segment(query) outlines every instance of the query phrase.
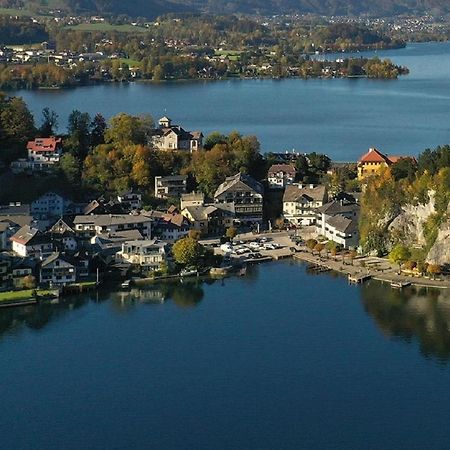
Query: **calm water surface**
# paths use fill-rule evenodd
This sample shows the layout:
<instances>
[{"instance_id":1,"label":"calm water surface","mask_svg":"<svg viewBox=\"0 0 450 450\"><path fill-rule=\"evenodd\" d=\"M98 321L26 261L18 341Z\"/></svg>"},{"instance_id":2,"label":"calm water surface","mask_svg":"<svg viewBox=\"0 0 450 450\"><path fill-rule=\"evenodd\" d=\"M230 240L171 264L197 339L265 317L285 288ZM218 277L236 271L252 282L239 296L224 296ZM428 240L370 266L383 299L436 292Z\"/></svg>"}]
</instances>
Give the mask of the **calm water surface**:
<instances>
[{"instance_id":1,"label":"calm water surface","mask_svg":"<svg viewBox=\"0 0 450 450\"><path fill-rule=\"evenodd\" d=\"M38 118L43 107L47 106L59 112L61 125L65 126L68 115L74 108L94 114L99 111L108 117L120 112L137 113L152 113L156 118L166 114L189 129L200 129L207 133L216 130L227 132L236 129L245 134L255 134L260 138L263 151L303 150L324 152L337 160L356 160L369 146L376 146L390 154L416 154L426 148L450 142L450 43L411 44L407 48L377 53L382 57L390 57L395 63L408 66L412 74L395 81L357 79L317 80L243 80L214 82L148 83L132 83L128 85L107 85L86 87L63 91L20 91L16 93L24 97Z\"/></svg>"},{"instance_id":2,"label":"calm water surface","mask_svg":"<svg viewBox=\"0 0 450 450\"><path fill-rule=\"evenodd\" d=\"M0 359L1 363L0 442L1 449L69 449L92 448L224 449L373 448L449 448L450 442L448 393L450 382L450 298L442 293L411 289L402 293L375 282L360 287L348 286L344 278L333 275L308 275L303 264L280 262L254 268L248 276L209 283L150 285L146 290L78 297L60 305L0 312Z\"/></svg>"}]
</instances>

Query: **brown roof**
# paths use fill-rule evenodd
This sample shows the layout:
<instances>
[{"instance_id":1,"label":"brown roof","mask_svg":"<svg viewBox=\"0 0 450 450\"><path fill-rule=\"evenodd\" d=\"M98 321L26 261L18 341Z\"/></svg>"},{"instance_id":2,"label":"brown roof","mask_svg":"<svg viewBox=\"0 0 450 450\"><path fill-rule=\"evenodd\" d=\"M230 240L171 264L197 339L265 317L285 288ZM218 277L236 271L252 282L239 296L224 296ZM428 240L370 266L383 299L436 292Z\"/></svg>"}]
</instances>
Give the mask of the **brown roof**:
<instances>
[{"instance_id":1,"label":"brown roof","mask_svg":"<svg viewBox=\"0 0 450 450\"><path fill-rule=\"evenodd\" d=\"M299 200L303 197L311 200L318 201L324 201L326 196L326 190L325 186L321 185L311 188L310 187L300 188L296 185L290 185L286 187L286 189L283 198L283 202L295 202Z\"/></svg>"},{"instance_id":2,"label":"brown roof","mask_svg":"<svg viewBox=\"0 0 450 450\"><path fill-rule=\"evenodd\" d=\"M296 172L296 170L292 165L288 164L273 164L269 169L268 173L271 174L275 174L279 172L285 172L294 176L295 176Z\"/></svg>"},{"instance_id":3,"label":"brown roof","mask_svg":"<svg viewBox=\"0 0 450 450\"><path fill-rule=\"evenodd\" d=\"M48 138L37 138L33 141L29 141L27 144L27 150L31 150L36 152L54 152L57 148L62 142L62 139L53 136Z\"/></svg>"},{"instance_id":4,"label":"brown roof","mask_svg":"<svg viewBox=\"0 0 450 450\"><path fill-rule=\"evenodd\" d=\"M15 234L11 237L11 241L24 245L26 245L38 234L38 230L27 225L25 225Z\"/></svg>"},{"instance_id":5,"label":"brown roof","mask_svg":"<svg viewBox=\"0 0 450 450\"><path fill-rule=\"evenodd\" d=\"M359 160L360 163L366 163L370 162L379 163L383 163L389 164L390 162L389 158L385 155L383 154L375 148L370 148L368 152L362 156Z\"/></svg>"}]
</instances>

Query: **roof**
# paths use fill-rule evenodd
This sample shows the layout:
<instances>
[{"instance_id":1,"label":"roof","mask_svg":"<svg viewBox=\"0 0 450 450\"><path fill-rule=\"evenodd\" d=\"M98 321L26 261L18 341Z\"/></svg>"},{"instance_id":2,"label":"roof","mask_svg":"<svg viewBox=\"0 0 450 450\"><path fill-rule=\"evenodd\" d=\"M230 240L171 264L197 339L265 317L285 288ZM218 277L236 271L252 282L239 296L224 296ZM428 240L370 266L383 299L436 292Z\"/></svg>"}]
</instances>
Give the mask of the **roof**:
<instances>
[{"instance_id":1,"label":"roof","mask_svg":"<svg viewBox=\"0 0 450 450\"><path fill-rule=\"evenodd\" d=\"M275 174L279 172L284 172L293 175L294 177L296 173L296 169L292 165L288 164L273 164L269 169L268 173L271 174Z\"/></svg>"},{"instance_id":2,"label":"roof","mask_svg":"<svg viewBox=\"0 0 450 450\"><path fill-rule=\"evenodd\" d=\"M250 176L246 174L241 173L237 173L235 176L227 177L225 181L219 186L214 195L215 197L219 196L228 190L234 187L239 185L241 183L247 186L254 191L261 195L263 195L264 190L262 184L257 181Z\"/></svg>"},{"instance_id":3,"label":"roof","mask_svg":"<svg viewBox=\"0 0 450 450\"><path fill-rule=\"evenodd\" d=\"M129 214L130 215L123 214L121 215L103 214L101 215L79 215L75 216L74 221L74 225L81 224L92 224L96 226L108 226L121 224L125 224L136 223L134 224L150 222L150 217L143 215L139 214L135 215Z\"/></svg>"},{"instance_id":4,"label":"roof","mask_svg":"<svg viewBox=\"0 0 450 450\"><path fill-rule=\"evenodd\" d=\"M160 241L156 239L152 239L154 240L140 240L128 241L124 242L124 245L131 245L142 248L156 247L160 248L164 248L166 244L165 242Z\"/></svg>"},{"instance_id":5,"label":"roof","mask_svg":"<svg viewBox=\"0 0 450 450\"><path fill-rule=\"evenodd\" d=\"M61 259L67 263L73 265L75 265L75 261L70 256L58 252L54 252L43 261L41 266L44 267L50 264L59 259Z\"/></svg>"},{"instance_id":6,"label":"roof","mask_svg":"<svg viewBox=\"0 0 450 450\"><path fill-rule=\"evenodd\" d=\"M357 227L357 221L351 219L343 216L341 215L336 215L331 217L327 220L327 224L332 227L336 229L338 231L344 233L351 233L355 231Z\"/></svg>"},{"instance_id":7,"label":"roof","mask_svg":"<svg viewBox=\"0 0 450 450\"><path fill-rule=\"evenodd\" d=\"M30 206L31 205L18 203L19 204L4 205L0 206L0 216L19 215L30 215Z\"/></svg>"},{"instance_id":8,"label":"roof","mask_svg":"<svg viewBox=\"0 0 450 450\"><path fill-rule=\"evenodd\" d=\"M326 214L331 216L349 212L359 211L359 204L342 201L333 201L325 204L317 209L317 212L320 213Z\"/></svg>"},{"instance_id":9,"label":"roof","mask_svg":"<svg viewBox=\"0 0 450 450\"><path fill-rule=\"evenodd\" d=\"M205 196L204 193L200 192L193 192L191 193L181 194L181 200L185 202L188 201L203 201Z\"/></svg>"},{"instance_id":10,"label":"roof","mask_svg":"<svg viewBox=\"0 0 450 450\"><path fill-rule=\"evenodd\" d=\"M303 187L301 188L297 185L290 185L286 187L286 189L283 198L283 202L294 202L298 201L303 198L304 198L310 201L324 201L326 194L326 187L322 185L316 186L312 188L308 187Z\"/></svg>"},{"instance_id":11,"label":"roof","mask_svg":"<svg viewBox=\"0 0 450 450\"><path fill-rule=\"evenodd\" d=\"M23 245L26 245L31 242L32 239L36 237L39 232L37 228L32 228L28 225L25 225L15 234L11 237L11 241L13 241Z\"/></svg>"},{"instance_id":12,"label":"roof","mask_svg":"<svg viewBox=\"0 0 450 450\"><path fill-rule=\"evenodd\" d=\"M8 215L6 216L0 216L0 222L3 223L8 223L10 227L11 226L17 226L22 227L26 225L30 225L31 224L33 220L32 216L26 215Z\"/></svg>"},{"instance_id":13,"label":"roof","mask_svg":"<svg viewBox=\"0 0 450 450\"><path fill-rule=\"evenodd\" d=\"M172 181L186 181L188 177L186 176L188 175L174 175L170 176L159 176L155 177L157 180L165 182Z\"/></svg>"},{"instance_id":14,"label":"roof","mask_svg":"<svg viewBox=\"0 0 450 450\"><path fill-rule=\"evenodd\" d=\"M387 156L383 154L375 148L370 148L367 153L364 154L359 160L360 163L376 162L377 163L389 163Z\"/></svg>"},{"instance_id":15,"label":"roof","mask_svg":"<svg viewBox=\"0 0 450 450\"><path fill-rule=\"evenodd\" d=\"M57 148L62 142L62 138L57 138L54 136L47 138L37 138L33 141L29 141L27 144L27 150L38 152L54 152Z\"/></svg>"}]
</instances>

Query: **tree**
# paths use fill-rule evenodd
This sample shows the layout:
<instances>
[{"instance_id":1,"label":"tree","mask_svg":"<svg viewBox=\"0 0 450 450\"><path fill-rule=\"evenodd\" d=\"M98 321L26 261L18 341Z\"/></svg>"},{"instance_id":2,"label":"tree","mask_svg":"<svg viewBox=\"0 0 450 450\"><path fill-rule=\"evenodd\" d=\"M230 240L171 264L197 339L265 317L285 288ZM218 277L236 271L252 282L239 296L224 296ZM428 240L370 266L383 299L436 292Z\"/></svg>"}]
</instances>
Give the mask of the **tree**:
<instances>
[{"instance_id":1,"label":"tree","mask_svg":"<svg viewBox=\"0 0 450 450\"><path fill-rule=\"evenodd\" d=\"M317 243L314 248L314 250L318 252L318 253L320 257L321 253L325 248L325 244L321 243Z\"/></svg>"},{"instance_id":2,"label":"tree","mask_svg":"<svg viewBox=\"0 0 450 450\"><path fill-rule=\"evenodd\" d=\"M201 235L201 234L200 230L191 229L188 233L188 237L193 239L197 241L200 239Z\"/></svg>"},{"instance_id":3,"label":"tree","mask_svg":"<svg viewBox=\"0 0 450 450\"><path fill-rule=\"evenodd\" d=\"M196 240L190 237L185 237L185 238L178 240L174 245L172 249L175 261L179 264L183 266L198 266L199 260L203 253L203 246Z\"/></svg>"},{"instance_id":4,"label":"tree","mask_svg":"<svg viewBox=\"0 0 450 450\"><path fill-rule=\"evenodd\" d=\"M318 242L314 239L308 239L306 242L306 247L312 251L313 251Z\"/></svg>"},{"instance_id":5,"label":"tree","mask_svg":"<svg viewBox=\"0 0 450 450\"><path fill-rule=\"evenodd\" d=\"M236 237L237 233L237 229L234 227L229 227L226 231L226 237L230 238L230 240L232 240Z\"/></svg>"},{"instance_id":6,"label":"tree","mask_svg":"<svg viewBox=\"0 0 450 450\"><path fill-rule=\"evenodd\" d=\"M389 254L389 260L394 263L399 265L399 271L400 273L401 266L403 263L410 259L411 255L411 253L409 249L405 246L401 244L397 244L391 251Z\"/></svg>"},{"instance_id":7,"label":"tree","mask_svg":"<svg viewBox=\"0 0 450 450\"><path fill-rule=\"evenodd\" d=\"M99 145L104 144L104 137L107 126L105 118L100 114L96 114L90 125L91 131L91 147L95 147Z\"/></svg>"},{"instance_id":8,"label":"tree","mask_svg":"<svg viewBox=\"0 0 450 450\"><path fill-rule=\"evenodd\" d=\"M79 182L81 177L80 162L75 156L70 153L66 153L61 157L59 165L60 169L71 186L74 186L80 183Z\"/></svg>"},{"instance_id":9,"label":"tree","mask_svg":"<svg viewBox=\"0 0 450 450\"><path fill-rule=\"evenodd\" d=\"M23 289L32 289L36 288L36 278L32 275L27 275L21 280L21 284Z\"/></svg>"},{"instance_id":10,"label":"tree","mask_svg":"<svg viewBox=\"0 0 450 450\"><path fill-rule=\"evenodd\" d=\"M204 150L211 150L215 145L220 144L225 144L227 141L227 137L219 132L215 131L211 133L205 138L203 145Z\"/></svg>"},{"instance_id":11,"label":"tree","mask_svg":"<svg viewBox=\"0 0 450 450\"><path fill-rule=\"evenodd\" d=\"M397 161L390 167L392 175L396 181L407 178L410 182L414 179L417 169L417 164L413 158L401 158Z\"/></svg>"},{"instance_id":12,"label":"tree","mask_svg":"<svg viewBox=\"0 0 450 450\"><path fill-rule=\"evenodd\" d=\"M68 131L69 135L65 142L66 147L76 156L82 161L88 153L90 146L90 124L91 120L88 113L83 113L77 110L73 110L69 116L68 121Z\"/></svg>"},{"instance_id":13,"label":"tree","mask_svg":"<svg viewBox=\"0 0 450 450\"><path fill-rule=\"evenodd\" d=\"M437 274L438 276L441 272L441 268L439 265L435 264L429 264L427 268L427 272L432 276L433 280Z\"/></svg>"},{"instance_id":14,"label":"tree","mask_svg":"<svg viewBox=\"0 0 450 450\"><path fill-rule=\"evenodd\" d=\"M131 144L137 144L146 145L151 131L154 125L153 120L149 115L141 117L129 115L130 114L121 113L111 118L110 122L110 126L105 133L104 137L106 143L110 143L119 148Z\"/></svg>"},{"instance_id":15,"label":"tree","mask_svg":"<svg viewBox=\"0 0 450 450\"><path fill-rule=\"evenodd\" d=\"M41 137L49 137L55 134L58 127L58 115L55 111L51 110L46 106L42 111L42 123L40 128L39 133Z\"/></svg>"}]
</instances>

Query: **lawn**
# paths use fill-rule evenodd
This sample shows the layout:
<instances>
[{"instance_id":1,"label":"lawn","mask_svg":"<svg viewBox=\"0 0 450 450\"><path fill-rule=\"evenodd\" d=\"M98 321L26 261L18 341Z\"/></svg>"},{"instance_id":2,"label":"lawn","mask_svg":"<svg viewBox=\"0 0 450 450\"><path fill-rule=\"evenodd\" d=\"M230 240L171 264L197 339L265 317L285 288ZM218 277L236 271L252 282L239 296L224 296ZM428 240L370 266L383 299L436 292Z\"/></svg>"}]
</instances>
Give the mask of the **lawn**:
<instances>
[{"instance_id":1,"label":"lawn","mask_svg":"<svg viewBox=\"0 0 450 450\"><path fill-rule=\"evenodd\" d=\"M120 58L119 60L120 62L125 64L129 66L130 67L136 67L140 66L140 62L137 60L130 59L126 58Z\"/></svg>"},{"instance_id":2,"label":"lawn","mask_svg":"<svg viewBox=\"0 0 450 450\"><path fill-rule=\"evenodd\" d=\"M19 16L29 16L38 17L38 15L33 13L29 10L24 9L12 8L0 8L0 15Z\"/></svg>"},{"instance_id":3,"label":"lawn","mask_svg":"<svg viewBox=\"0 0 450 450\"><path fill-rule=\"evenodd\" d=\"M0 292L0 302L5 302L14 301L25 300L29 299L33 297L33 290L19 290L21 291L16 291ZM53 291L45 290L37 290L38 296L44 296L53 293Z\"/></svg>"},{"instance_id":4,"label":"lawn","mask_svg":"<svg viewBox=\"0 0 450 450\"><path fill-rule=\"evenodd\" d=\"M106 23L83 23L73 26L67 27L68 29L82 31L112 32L113 31L125 33L140 33L148 31L146 28L142 27L135 26L128 24L118 25Z\"/></svg>"}]
</instances>

